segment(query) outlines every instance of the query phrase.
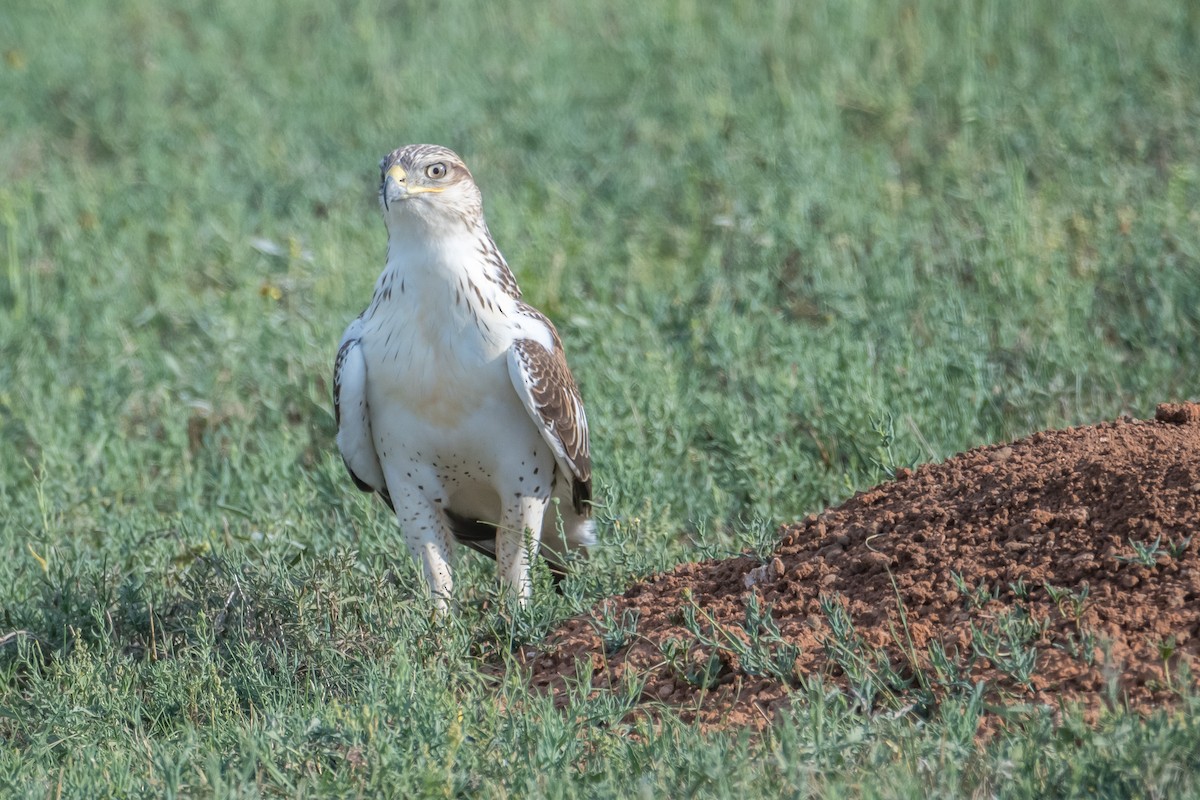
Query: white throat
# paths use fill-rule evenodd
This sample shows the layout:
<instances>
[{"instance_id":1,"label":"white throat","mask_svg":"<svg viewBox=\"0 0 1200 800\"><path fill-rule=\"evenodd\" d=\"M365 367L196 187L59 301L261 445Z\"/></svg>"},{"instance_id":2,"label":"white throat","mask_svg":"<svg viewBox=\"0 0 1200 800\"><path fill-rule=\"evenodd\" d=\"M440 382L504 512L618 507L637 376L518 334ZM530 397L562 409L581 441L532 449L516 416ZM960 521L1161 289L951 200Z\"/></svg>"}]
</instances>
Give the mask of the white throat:
<instances>
[{"instance_id":1,"label":"white throat","mask_svg":"<svg viewBox=\"0 0 1200 800\"><path fill-rule=\"evenodd\" d=\"M367 317L385 317L399 325L416 325L426 330L441 330L460 347L473 340L483 352L494 353L508 348L515 339L533 338L549 350L554 348L553 336L544 320L513 294L519 294L508 269L482 221L471 227L462 219L448 220L435 232L422 217L394 214L388 225L389 237L387 262L377 284Z\"/></svg>"}]
</instances>

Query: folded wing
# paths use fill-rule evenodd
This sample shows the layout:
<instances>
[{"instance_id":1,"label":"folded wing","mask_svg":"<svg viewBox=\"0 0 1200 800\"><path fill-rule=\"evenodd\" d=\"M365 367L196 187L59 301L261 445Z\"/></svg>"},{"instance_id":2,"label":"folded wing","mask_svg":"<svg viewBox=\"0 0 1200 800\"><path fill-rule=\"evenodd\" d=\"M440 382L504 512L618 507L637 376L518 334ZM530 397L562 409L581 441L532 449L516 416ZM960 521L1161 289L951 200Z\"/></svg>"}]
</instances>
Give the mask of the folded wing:
<instances>
[{"instance_id":1,"label":"folded wing","mask_svg":"<svg viewBox=\"0 0 1200 800\"><path fill-rule=\"evenodd\" d=\"M553 335L553 349L549 350L541 343L529 338L516 339L507 354L510 378L524 406L544 439L552 448L563 477L571 480L573 507L582 516L590 516L591 486L591 468L587 419L578 387L569 369L558 337L548 320L544 320Z\"/></svg>"},{"instance_id":2,"label":"folded wing","mask_svg":"<svg viewBox=\"0 0 1200 800\"><path fill-rule=\"evenodd\" d=\"M367 372L360 339L361 320L356 319L347 329L341 341L335 361L334 378L334 407L337 426L337 444L348 472L358 488L367 492L378 492L391 505L382 471L374 445L367 402Z\"/></svg>"}]
</instances>

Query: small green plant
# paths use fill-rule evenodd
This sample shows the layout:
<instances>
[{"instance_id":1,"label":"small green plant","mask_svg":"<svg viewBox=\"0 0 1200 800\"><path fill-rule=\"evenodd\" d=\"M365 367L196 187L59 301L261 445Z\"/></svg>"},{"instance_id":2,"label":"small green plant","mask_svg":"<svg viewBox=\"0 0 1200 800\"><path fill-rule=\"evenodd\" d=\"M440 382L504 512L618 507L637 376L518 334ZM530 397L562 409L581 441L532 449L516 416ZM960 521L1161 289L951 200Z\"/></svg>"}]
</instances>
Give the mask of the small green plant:
<instances>
[{"instance_id":1,"label":"small green plant","mask_svg":"<svg viewBox=\"0 0 1200 800\"><path fill-rule=\"evenodd\" d=\"M1189 535L1178 539L1169 539L1166 546L1168 554L1175 560L1181 559L1186 552L1192 542L1193 536Z\"/></svg>"},{"instance_id":2,"label":"small green plant","mask_svg":"<svg viewBox=\"0 0 1200 800\"><path fill-rule=\"evenodd\" d=\"M1156 647L1163 669L1167 689L1173 688L1173 684L1171 670L1171 660L1178 650L1178 645L1176 637L1172 634L1156 643Z\"/></svg>"},{"instance_id":3,"label":"small green plant","mask_svg":"<svg viewBox=\"0 0 1200 800\"><path fill-rule=\"evenodd\" d=\"M819 604L832 633L824 642L827 657L841 668L850 684L852 690L864 709L873 709L881 696L893 706L897 705L897 697L912 684L896 671L884 652L869 647L853 627L852 621L843 603L836 596L820 595Z\"/></svg>"},{"instance_id":4,"label":"small green plant","mask_svg":"<svg viewBox=\"0 0 1200 800\"><path fill-rule=\"evenodd\" d=\"M875 454L872 458L872 464L877 471L890 475L894 475L896 470L896 460L893 451L893 445L895 441L894 419L891 414L887 414L870 420L872 432L876 435L878 440Z\"/></svg>"},{"instance_id":5,"label":"small green plant","mask_svg":"<svg viewBox=\"0 0 1200 800\"><path fill-rule=\"evenodd\" d=\"M956 571L951 571L951 579L960 595L966 599L969 606L973 608L981 608L989 602L996 600L1000 597L1000 585L990 588L986 581L981 582L977 587L972 587L962 574Z\"/></svg>"},{"instance_id":6,"label":"small green plant","mask_svg":"<svg viewBox=\"0 0 1200 800\"><path fill-rule=\"evenodd\" d=\"M1130 538L1128 541L1134 552L1132 556L1117 556L1118 560L1124 563L1129 563L1147 567L1157 566L1159 558L1167 552L1161 546L1162 536L1158 535L1152 543L1143 542Z\"/></svg>"},{"instance_id":7,"label":"small green plant","mask_svg":"<svg viewBox=\"0 0 1200 800\"><path fill-rule=\"evenodd\" d=\"M1029 686L1037 666L1037 651L1032 643L1045 637L1049 628L1049 619L1035 619L1021 606L1001 615L983 627L971 623L972 648L978 656L988 659L996 669L1010 677L1022 686Z\"/></svg>"},{"instance_id":8,"label":"small green plant","mask_svg":"<svg viewBox=\"0 0 1200 800\"><path fill-rule=\"evenodd\" d=\"M694 676L707 681L722 662L720 654L724 653L729 660L735 659L739 670L748 675L759 677L773 677L789 685L796 685L795 662L800 653L799 647L785 639L773 618L770 606L764 606L755 592L747 594L745 621L733 630L723 626L691 599L681 610L681 622L694 639L694 647L709 654L708 658L698 670L689 662L681 672L689 681L695 683ZM674 660L678 672L678 658L683 651L674 645L671 653L663 652L669 661ZM689 655L693 648L686 648ZM690 671L694 677L686 677Z\"/></svg>"},{"instance_id":9,"label":"small green plant","mask_svg":"<svg viewBox=\"0 0 1200 800\"><path fill-rule=\"evenodd\" d=\"M751 552L760 563L766 563L770 560L779 544L778 525L772 520L756 515L745 526L746 531L743 536Z\"/></svg>"},{"instance_id":10,"label":"small green plant","mask_svg":"<svg viewBox=\"0 0 1200 800\"><path fill-rule=\"evenodd\" d=\"M613 613L611 602L605 602L602 606L599 622L593 622L600 636L606 655L612 656L632 642L636 635L640 612L637 608L627 608L623 610L619 618Z\"/></svg>"},{"instance_id":11,"label":"small green plant","mask_svg":"<svg viewBox=\"0 0 1200 800\"><path fill-rule=\"evenodd\" d=\"M878 417L872 417L869 421L871 432L878 438L875 449L868 459L873 476L877 480L894 478L899 470L917 463L917 458L911 458L904 462L895 454L894 447L896 440L894 416L890 413L886 413Z\"/></svg>"},{"instance_id":12,"label":"small green plant","mask_svg":"<svg viewBox=\"0 0 1200 800\"><path fill-rule=\"evenodd\" d=\"M676 675L692 685L705 690L715 687L724 673L724 666L720 658L720 649L711 648L705 652L677 637L668 637L659 647L669 669ZM693 653L699 653L698 657L693 658Z\"/></svg>"},{"instance_id":13,"label":"small green plant","mask_svg":"<svg viewBox=\"0 0 1200 800\"><path fill-rule=\"evenodd\" d=\"M935 639L929 644L928 649L930 665L938 684L952 691L970 690L974 685L969 677L977 657L973 648L968 654L964 662L951 656L943 643Z\"/></svg>"},{"instance_id":14,"label":"small green plant","mask_svg":"<svg viewBox=\"0 0 1200 800\"><path fill-rule=\"evenodd\" d=\"M795 683L795 662L800 654L800 647L785 639L773 617L771 605L763 605L755 591L747 596L745 621L742 627L748 638L747 646L738 654L743 670L752 675L770 675L790 685Z\"/></svg>"},{"instance_id":15,"label":"small green plant","mask_svg":"<svg viewBox=\"0 0 1200 800\"><path fill-rule=\"evenodd\" d=\"M777 522L757 514L747 519L739 518L734 529L735 538L732 543L716 535L708 530L708 523L704 520L695 521L696 530L692 537L697 557L701 559L732 558L748 552L761 563L769 563L779 544L779 528Z\"/></svg>"},{"instance_id":16,"label":"small green plant","mask_svg":"<svg viewBox=\"0 0 1200 800\"><path fill-rule=\"evenodd\" d=\"M1066 587L1057 587L1047 582L1042 582L1047 594L1064 618L1072 619L1078 622L1081 618L1085 609L1090 592L1090 587L1086 582L1081 584L1076 592Z\"/></svg>"},{"instance_id":17,"label":"small green plant","mask_svg":"<svg viewBox=\"0 0 1200 800\"><path fill-rule=\"evenodd\" d=\"M1098 637L1095 631L1089 628L1082 628L1078 631L1068 631L1061 642L1055 642L1053 646L1080 662L1090 667L1096 664L1096 652L1100 645Z\"/></svg>"}]
</instances>

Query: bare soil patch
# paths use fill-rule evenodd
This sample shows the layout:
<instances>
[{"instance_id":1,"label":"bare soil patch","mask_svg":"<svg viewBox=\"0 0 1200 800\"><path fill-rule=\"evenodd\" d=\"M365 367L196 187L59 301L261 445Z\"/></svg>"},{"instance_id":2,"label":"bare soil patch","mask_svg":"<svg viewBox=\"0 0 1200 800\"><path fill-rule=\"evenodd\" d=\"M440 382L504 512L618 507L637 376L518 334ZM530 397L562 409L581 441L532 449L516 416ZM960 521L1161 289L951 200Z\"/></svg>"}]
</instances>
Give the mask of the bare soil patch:
<instances>
[{"instance_id":1,"label":"bare soil patch","mask_svg":"<svg viewBox=\"0 0 1200 800\"><path fill-rule=\"evenodd\" d=\"M683 718L714 726L765 726L805 680L818 676L853 693L867 670L884 676L864 704L904 703L904 697L941 696L985 680L991 708L1070 702L1098 712L1112 693L1138 711L1159 707L1195 685L1200 665L1200 405L1160 405L1154 421L1129 419L1036 434L1017 441L974 449L943 462L900 471L895 480L860 493L841 505L783 529L778 549L764 562L750 556L688 564L640 583L562 625L543 646L523 652L534 685L559 697L583 668L599 691L644 679L643 700L675 708ZM778 635L754 619L755 606L770 609ZM848 614L853 634L838 627ZM936 684L922 694L920 679Z\"/></svg>"}]
</instances>

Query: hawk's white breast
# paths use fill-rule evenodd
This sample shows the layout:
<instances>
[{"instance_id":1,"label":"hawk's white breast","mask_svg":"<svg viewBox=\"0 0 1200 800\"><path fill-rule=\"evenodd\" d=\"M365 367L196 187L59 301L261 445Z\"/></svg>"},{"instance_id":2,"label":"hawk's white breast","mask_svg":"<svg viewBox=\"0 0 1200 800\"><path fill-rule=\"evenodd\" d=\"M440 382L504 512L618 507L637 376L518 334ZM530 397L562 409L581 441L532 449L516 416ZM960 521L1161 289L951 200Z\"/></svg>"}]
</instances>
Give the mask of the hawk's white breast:
<instances>
[{"instance_id":1,"label":"hawk's white breast","mask_svg":"<svg viewBox=\"0 0 1200 800\"><path fill-rule=\"evenodd\" d=\"M500 496L522 491L522 484L543 478L548 489L554 470L553 456L512 386L506 355L515 338L532 338L552 347L552 337L544 324L519 313L517 301L488 282L480 265L477 239L463 235L397 246L394 232L387 266L376 285L375 296L363 319L362 348L369 380L367 395L375 447L390 484L407 483L459 513L479 519L498 520Z\"/></svg>"}]
</instances>

